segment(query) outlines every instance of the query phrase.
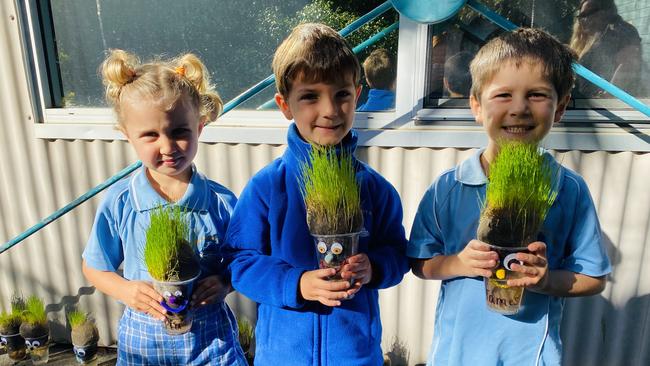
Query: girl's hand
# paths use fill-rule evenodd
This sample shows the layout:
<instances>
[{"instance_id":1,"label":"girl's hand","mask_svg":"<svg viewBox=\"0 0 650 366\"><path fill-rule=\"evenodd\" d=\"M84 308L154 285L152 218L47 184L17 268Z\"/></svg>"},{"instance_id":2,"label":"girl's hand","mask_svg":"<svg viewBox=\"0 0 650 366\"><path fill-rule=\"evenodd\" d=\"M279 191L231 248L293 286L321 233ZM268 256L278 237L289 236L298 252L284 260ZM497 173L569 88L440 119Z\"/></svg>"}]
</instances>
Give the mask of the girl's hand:
<instances>
[{"instance_id":1,"label":"girl's hand","mask_svg":"<svg viewBox=\"0 0 650 366\"><path fill-rule=\"evenodd\" d=\"M164 299L158 292L157 293L149 282L133 280L131 281L127 281L126 286L120 299L127 306L138 311L149 314L153 317L162 321L166 321L166 311L160 303Z\"/></svg>"},{"instance_id":2,"label":"girl's hand","mask_svg":"<svg viewBox=\"0 0 650 366\"><path fill-rule=\"evenodd\" d=\"M498 255L496 252L491 250L488 244L475 239L470 241L461 252L457 254L457 257L464 269L465 275L471 277L481 276L486 277L490 277L492 274L492 269L497 265Z\"/></svg>"},{"instance_id":3,"label":"girl's hand","mask_svg":"<svg viewBox=\"0 0 650 366\"><path fill-rule=\"evenodd\" d=\"M348 280L354 280L354 286L348 291L348 295L352 295L359 291L362 285L364 285L370 282L372 278L372 266L367 254L361 253L350 257L346 260L346 264L343 265L341 269L341 278Z\"/></svg>"},{"instance_id":4,"label":"girl's hand","mask_svg":"<svg viewBox=\"0 0 650 366\"><path fill-rule=\"evenodd\" d=\"M232 291L231 285L223 280L221 276L217 275L212 275L206 277L199 281L197 286L193 292L191 304L192 307L205 305L224 301L225 297Z\"/></svg>"},{"instance_id":5,"label":"girl's hand","mask_svg":"<svg viewBox=\"0 0 650 366\"><path fill-rule=\"evenodd\" d=\"M525 264L521 265L516 263L511 265L512 270L523 274L523 278L508 280L507 284L510 286L516 286L527 287L536 290L542 290L547 287L548 279L548 263L546 255L546 245L542 242L533 242L527 247L530 253L517 253L516 258Z\"/></svg>"},{"instance_id":6,"label":"girl's hand","mask_svg":"<svg viewBox=\"0 0 650 366\"><path fill-rule=\"evenodd\" d=\"M324 305L329 306L341 306L341 299L345 299L348 295L347 291L350 286L349 281L345 280L337 281L328 281L327 278L336 274L336 270L332 268L321 269L304 272L301 277L299 283L300 294L303 299L311 301L318 301Z\"/></svg>"}]
</instances>

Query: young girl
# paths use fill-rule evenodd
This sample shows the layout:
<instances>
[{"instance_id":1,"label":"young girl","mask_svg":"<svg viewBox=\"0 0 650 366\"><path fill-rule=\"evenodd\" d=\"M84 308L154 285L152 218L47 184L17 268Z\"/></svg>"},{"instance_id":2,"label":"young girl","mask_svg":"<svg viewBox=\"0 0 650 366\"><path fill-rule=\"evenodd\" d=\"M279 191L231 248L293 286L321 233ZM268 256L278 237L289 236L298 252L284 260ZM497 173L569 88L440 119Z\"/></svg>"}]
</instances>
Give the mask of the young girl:
<instances>
[{"instance_id":1,"label":"young girl","mask_svg":"<svg viewBox=\"0 0 650 366\"><path fill-rule=\"evenodd\" d=\"M210 87L205 67L195 55L187 54L173 60L140 64L135 57L121 50L114 50L101 66L108 101L114 108L119 122L118 126L133 147L143 166L129 178L118 182L109 189L98 210L87 246L83 254L83 273L96 288L126 305L125 311L118 325L118 365L161 364L188 365L202 364L247 365L239 343L236 321L224 299L231 287L223 282L224 276L219 251L236 199L232 192L198 172L192 163L197 151L199 136L205 124L215 120L222 107L221 99ZM185 210L198 246L201 265L201 276L194 289L192 301L194 319L191 331L181 335L167 335L163 328L165 310L160 303L162 297L152 288L151 279L141 256L152 209L171 204L179 205ZM123 275L116 272L123 262Z\"/></svg>"}]
</instances>

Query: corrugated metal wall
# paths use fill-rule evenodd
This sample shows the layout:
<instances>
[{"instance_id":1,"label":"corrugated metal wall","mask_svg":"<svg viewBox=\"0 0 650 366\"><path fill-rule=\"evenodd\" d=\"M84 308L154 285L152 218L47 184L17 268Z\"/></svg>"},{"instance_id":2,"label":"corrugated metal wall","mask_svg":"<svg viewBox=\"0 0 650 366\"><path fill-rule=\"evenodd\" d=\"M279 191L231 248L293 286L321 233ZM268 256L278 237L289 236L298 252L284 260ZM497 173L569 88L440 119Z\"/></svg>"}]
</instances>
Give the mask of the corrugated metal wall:
<instances>
[{"instance_id":1,"label":"corrugated metal wall","mask_svg":"<svg viewBox=\"0 0 650 366\"><path fill-rule=\"evenodd\" d=\"M558 155L565 165L578 171L587 180L599 212L609 251L614 263L614 271L603 294L593 297L568 300L563 328L566 365L650 365L650 190L648 186L650 154L591 152L572 151ZM124 142L80 141L48 141L34 138L30 104L13 6L4 0L0 6L0 131L0 241L5 242L135 160L134 155ZM80 255L90 229L98 200L97 197L0 256L0 309L7 309L10 294L19 290L23 295L38 294L46 300L55 336L60 339L66 337L63 307L78 303L92 311L97 319L103 342L109 343L115 340L115 328L122 309L114 301L97 292L85 282L80 269ZM432 335L433 316L439 284L435 281L422 281L409 274L400 285L382 292L381 303L385 349L398 337L410 352L410 364L425 361ZM381 148L361 148L358 155L390 180L401 194L405 213L404 226L409 230L420 197L436 176L471 154L470 150ZM196 163L209 176L239 193L250 176L282 152L283 146L251 145L202 144ZM255 308L251 302L237 295L231 295L228 300L236 312L254 317Z\"/></svg>"}]
</instances>

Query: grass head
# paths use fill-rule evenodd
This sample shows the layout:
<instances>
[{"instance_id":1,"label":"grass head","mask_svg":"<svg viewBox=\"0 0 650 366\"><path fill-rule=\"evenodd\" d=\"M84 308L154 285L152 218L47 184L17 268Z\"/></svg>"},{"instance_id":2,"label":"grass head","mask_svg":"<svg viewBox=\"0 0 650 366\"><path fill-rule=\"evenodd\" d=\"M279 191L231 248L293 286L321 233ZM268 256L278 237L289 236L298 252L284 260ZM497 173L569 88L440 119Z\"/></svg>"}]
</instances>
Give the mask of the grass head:
<instances>
[{"instance_id":1,"label":"grass head","mask_svg":"<svg viewBox=\"0 0 650 366\"><path fill-rule=\"evenodd\" d=\"M34 295L28 297L25 303L26 307L23 313L23 318L26 323L34 325L38 325L47 326L47 316L43 300L36 296Z\"/></svg>"},{"instance_id":2,"label":"grass head","mask_svg":"<svg viewBox=\"0 0 650 366\"><path fill-rule=\"evenodd\" d=\"M553 192L552 179L554 173L549 163L540 152L536 144L525 143L512 141L505 141L501 143L499 153L490 165L489 172L489 181L487 187L485 205L482 215L497 215L509 225L511 230L520 234L522 241L537 234L558 192Z\"/></svg>"},{"instance_id":3,"label":"grass head","mask_svg":"<svg viewBox=\"0 0 650 366\"><path fill-rule=\"evenodd\" d=\"M251 324L246 317L238 316L237 321L239 332L239 339L240 343L246 352L251 345L254 333L254 330Z\"/></svg>"},{"instance_id":4,"label":"grass head","mask_svg":"<svg viewBox=\"0 0 650 366\"><path fill-rule=\"evenodd\" d=\"M301 188L307 212L307 221L310 229L313 233L324 234L337 234L354 232L361 230L362 222L360 188L356 178L356 172L352 154L343 150L338 154L335 147L327 146L312 145L308 160L301 167Z\"/></svg>"},{"instance_id":5,"label":"grass head","mask_svg":"<svg viewBox=\"0 0 650 366\"><path fill-rule=\"evenodd\" d=\"M67 314L67 318L71 328L74 329L84 324L88 321L88 314L85 312L77 310L72 310Z\"/></svg>"},{"instance_id":6,"label":"grass head","mask_svg":"<svg viewBox=\"0 0 650 366\"><path fill-rule=\"evenodd\" d=\"M172 206L158 207L153 210L150 217L150 224L146 232L146 240L143 253L145 263L150 274L153 278L159 281L173 281L178 279L183 264L183 256L190 251L193 253L194 249L189 239L190 233L190 226L184 209L178 206L174 205Z\"/></svg>"}]
</instances>

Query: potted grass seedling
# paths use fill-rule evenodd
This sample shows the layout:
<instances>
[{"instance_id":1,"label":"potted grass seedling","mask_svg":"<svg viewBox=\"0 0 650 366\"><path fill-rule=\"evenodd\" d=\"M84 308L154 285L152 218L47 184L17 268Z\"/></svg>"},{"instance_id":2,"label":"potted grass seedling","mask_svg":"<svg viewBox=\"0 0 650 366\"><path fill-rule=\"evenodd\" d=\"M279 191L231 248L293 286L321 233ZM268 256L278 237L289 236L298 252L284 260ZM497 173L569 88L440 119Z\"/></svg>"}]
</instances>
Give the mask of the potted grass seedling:
<instances>
[{"instance_id":1,"label":"potted grass seedling","mask_svg":"<svg viewBox=\"0 0 650 366\"><path fill-rule=\"evenodd\" d=\"M181 334L190 330L192 323L192 314L189 308L190 299L194 282L200 274L199 261L196 252L196 244L189 240L190 226L184 211L181 207L175 205L155 208L152 212L150 224L146 232L146 240L144 248L144 260L149 273L153 279L153 288L163 296L161 304L167 311L167 319L164 325L166 331L170 334Z\"/></svg>"},{"instance_id":2,"label":"potted grass seedling","mask_svg":"<svg viewBox=\"0 0 650 366\"><path fill-rule=\"evenodd\" d=\"M553 169L536 144L517 142L504 142L501 146L498 154L490 165L486 196L480 217L477 232L478 239L489 244L499 254L499 262L491 277L485 280L487 305L490 309L503 314L514 314L519 310L524 292L523 287L508 287L507 280L519 277L520 273L510 270L513 263L521 264L516 258L517 252L527 252L527 244L536 241L545 218L557 194L553 190L552 183Z\"/></svg>"},{"instance_id":3,"label":"potted grass seedling","mask_svg":"<svg viewBox=\"0 0 650 366\"><path fill-rule=\"evenodd\" d=\"M241 316L237 316L237 321L239 332L239 341L247 361L249 365L253 365L254 355L253 341L254 335L254 331L253 327L247 318Z\"/></svg>"},{"instance_id":4,"label":"potted grass seedling","mask_svg":"<svg viewBox=\"0 0 650 366\"><path fill-rule=\"evenodd\" d=\"M99 338L98 330L94 322L89 317L87 313L77 310L72 310L67 315L68 322L70 326L73 349L77 362L81 364L86 364L91 362L97 358L97 345Z\"/></svg>"},{"instance_id":5,"label":"potted grass seedling","mask_svg":"<svg viewBox=\"0 0 650 366\"><path fill-rule=\"evenodd\" d=\"M20 334L19 332L23 317L23 313L25 310L25 303L23 298L17 295L13 295L11 301L11 308L10 312L4 312L0 313L0 346L5 348L9 358L15 361L23 360L26 356L26 346L24 338Z\"/></svg>"},{"instance_id":6,"label":"potted grass seedling","mask_svg":"<svg viewBox=\"0 0 650 366\"><path fill-rule=\"evenodd\" d=\"M341 280L340 271L342 266L350 256L357 254L359 237L363 230L363 217L361 208L360 189L356 176L353 156L345 151L337 152L335 147L312 145L308 160L301 166L301 181L302 193L306 208L308 228L315 241L318 256L319 268L334 268L338 271L330 280Z\"/></svg>"},{"instance_id":7,"label":"potted grass seedling","mask_svg":"<svg viewBox=\"0 0 650 366\"><path fill-rule=\"evenodd\" d=\"M19 330L20 334L25 340L26 346L33 364L46 364L49 358L49 328L47 316L43 300L33 294L27 298L25 309L23 313L23 320Z\"/></svg>"}]
</instances>

